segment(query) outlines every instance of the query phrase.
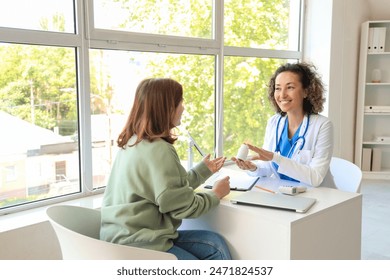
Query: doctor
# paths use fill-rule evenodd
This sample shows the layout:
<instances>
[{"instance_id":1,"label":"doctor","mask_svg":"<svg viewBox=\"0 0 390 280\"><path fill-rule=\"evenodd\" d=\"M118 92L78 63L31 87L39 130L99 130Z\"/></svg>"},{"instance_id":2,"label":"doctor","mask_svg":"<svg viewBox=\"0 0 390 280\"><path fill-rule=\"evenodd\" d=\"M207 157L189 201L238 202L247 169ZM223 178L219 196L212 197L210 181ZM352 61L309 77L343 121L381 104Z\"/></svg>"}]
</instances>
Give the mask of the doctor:
<instances>
[{"instance_id":1,"label":"doctor","mask_svg":"<svg viewBox=\"0 0 390 280\"><path fill-rule=\"evenodd\" d=\"M257 154L251 159L260 161L244 161L236 158L232 158L241 169L250 171L249 174L255 176L274 176L281 179L303 183L310 186L317 187L326 181L329 187L335 187L329 171L333 148L333 126L329 119L319 114L323 109L324 99L324 86L313 65L306 63L286 64L278 68L270 80L268 92L268 96L277 113L270 118L267 124L263 147L261 148L248 144L249 149Z\"/></svg>"}]
</instances>

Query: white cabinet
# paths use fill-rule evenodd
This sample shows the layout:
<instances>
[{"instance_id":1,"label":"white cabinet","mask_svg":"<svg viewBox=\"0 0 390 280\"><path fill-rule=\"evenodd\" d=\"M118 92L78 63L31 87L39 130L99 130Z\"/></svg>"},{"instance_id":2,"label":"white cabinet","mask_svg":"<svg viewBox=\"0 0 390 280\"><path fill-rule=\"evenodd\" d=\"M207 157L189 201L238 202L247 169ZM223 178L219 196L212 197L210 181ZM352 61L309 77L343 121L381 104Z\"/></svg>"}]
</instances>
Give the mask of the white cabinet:
<instances>
[{"instance_id":1,"label":"white cabinet","mask_svg":"<svg viewBox=\"0 0 390 280\"><path fill-rule=\"evenodd\" d=\"M362 168L364 178L390 179L390 20L388 21L369 21L362 24L360 54L357 113L356 128L355 159L355 163Z\"/></svg>"}]
</instances>

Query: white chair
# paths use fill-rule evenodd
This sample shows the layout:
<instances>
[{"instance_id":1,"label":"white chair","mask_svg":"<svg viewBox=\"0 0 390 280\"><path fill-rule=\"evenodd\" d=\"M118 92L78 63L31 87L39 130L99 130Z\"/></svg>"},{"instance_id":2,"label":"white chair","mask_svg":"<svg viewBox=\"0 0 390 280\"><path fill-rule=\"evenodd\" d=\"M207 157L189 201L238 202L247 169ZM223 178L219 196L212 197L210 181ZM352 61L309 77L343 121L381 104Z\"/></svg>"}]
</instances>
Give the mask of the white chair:
<instances>
[{"instance_id":1,"label":"white chair","mask_svg":"<svg viewBox=\"0 0 390 280\"><path fill-rule=\"evenodd\" d=\"M356 165L351 162L341 158L336 157L332 157L330 165L330 171L333 177L334 182L337 188L338 189L344 191L359 193L360 191L362 176L362 172L360 168Z\"/></svg>"},{"instance_id":2,"label":"white chair","mask_svg":"<svg viewBox=\"0 0 390 280\"><path fill-rule=\"evenodd\" d=\"M60 244L63 259L70 260L93 260L99 259L114 260L118 259L149 260L167 259L172 260L178 259L174 255L169 253L134 247L116 244L100 240L99 237L101 218L100 211L83 207L66 205L50 206L46 212L50 222L54 229Z\"/></svg>"}]
</instances>

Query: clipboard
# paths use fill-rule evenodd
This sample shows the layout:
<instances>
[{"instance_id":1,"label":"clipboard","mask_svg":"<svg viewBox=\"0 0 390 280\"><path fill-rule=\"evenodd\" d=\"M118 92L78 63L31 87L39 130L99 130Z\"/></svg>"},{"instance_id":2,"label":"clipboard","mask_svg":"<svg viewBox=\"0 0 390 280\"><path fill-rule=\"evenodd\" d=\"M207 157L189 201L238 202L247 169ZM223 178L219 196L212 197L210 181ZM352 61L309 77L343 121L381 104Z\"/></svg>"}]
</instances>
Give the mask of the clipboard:
<instances>
[{"instance_id":1,"label":"clipboard","mask_svg":"<svg viewBox=\"0 0 390 280\"><path fill-rule=\"evenodd\" d=\"M242 191L248 191L252 189L256 184L256 183L259 179L259 177L249 176L246 172L242 171L237 171L231 170L228 172L220 171L209 178L206 182L204 188L211 189L215 181L216 181L226 176L230 176L230 188L231 190Z\"/></svg>"}]
</instances>

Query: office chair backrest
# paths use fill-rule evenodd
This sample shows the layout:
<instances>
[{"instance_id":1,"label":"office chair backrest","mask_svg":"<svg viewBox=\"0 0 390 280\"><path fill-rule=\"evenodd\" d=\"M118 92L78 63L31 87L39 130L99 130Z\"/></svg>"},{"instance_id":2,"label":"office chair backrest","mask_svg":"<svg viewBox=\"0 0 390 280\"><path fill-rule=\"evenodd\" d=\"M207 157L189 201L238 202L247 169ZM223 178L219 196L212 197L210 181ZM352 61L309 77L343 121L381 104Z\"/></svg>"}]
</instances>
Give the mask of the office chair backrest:
<instances>
[{"instance_id":1,"label":"office chair backrest","mask_svg":"<svg viewBox=\"0 0 390 280\"><path fill-rule=\"evenodd\" d=\"M52 206L47 209L47 214L50 222L54 229L60 244L63 259L67 259L80 260L84 259L88 260L99 259L113 260L118 259L124 259L145 260L150 259L154 260L163 259L169 259L173 260L177 259L173 254L129 246L121 245L99 240L101 219L100 212L101 211L83 207L66 205L60 205L56 206Z\"/></svg>"},{"instance_id":2,"label":"office chair backrest","mask_svg":"<svg viewBox=\"0 0 390 280\"><path fill-rule=\"evenodd\" d=\"M356 165L351 162L341 158L336 157L332 157L330 165L330 171L333 177L337 189L344 191L359 193L360 191L362 176L362 172L360 168Z\"/></svg>"}]
</instances>

